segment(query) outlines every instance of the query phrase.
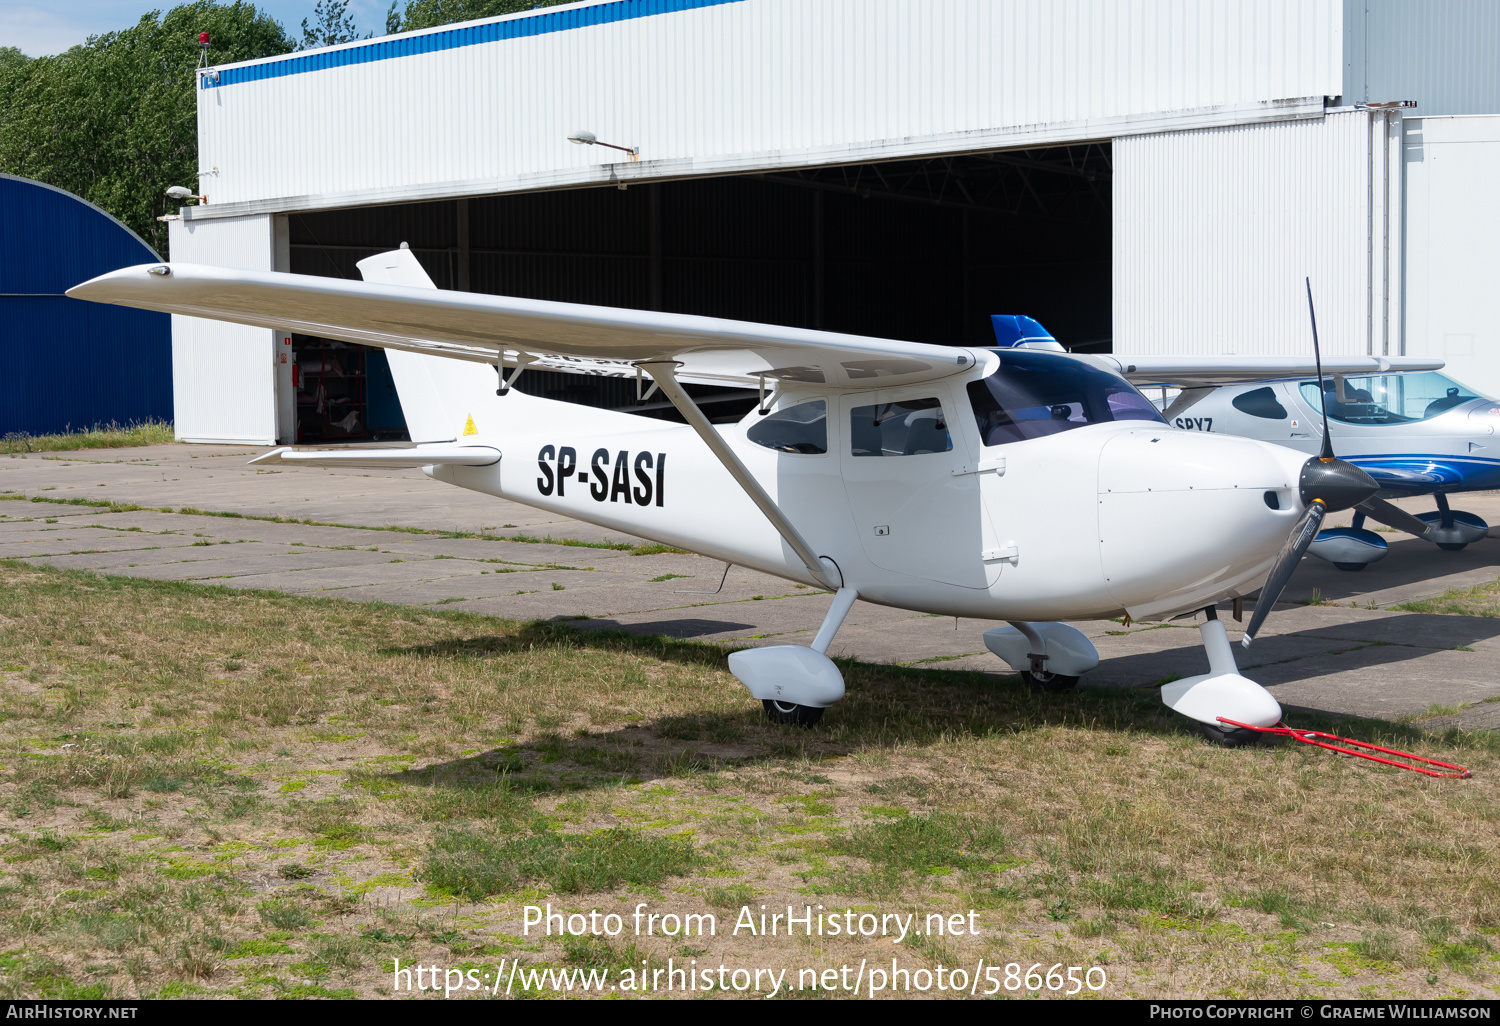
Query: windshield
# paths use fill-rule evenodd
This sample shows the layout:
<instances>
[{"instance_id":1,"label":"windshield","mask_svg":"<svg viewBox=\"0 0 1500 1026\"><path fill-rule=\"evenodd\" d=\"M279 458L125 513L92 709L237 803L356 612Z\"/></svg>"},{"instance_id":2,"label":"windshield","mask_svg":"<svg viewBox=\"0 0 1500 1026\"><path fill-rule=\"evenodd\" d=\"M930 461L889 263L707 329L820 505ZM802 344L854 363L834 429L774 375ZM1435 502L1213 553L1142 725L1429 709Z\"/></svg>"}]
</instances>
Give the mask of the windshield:
<instances>
[{"instance_id":1,"label":"windshield","mask_svg":"<svg viewBox=\"0 0 1500 1026\"><path fill-rule=\"evenodd\" d=\"M1060 354L1008 349L1000 352L1001 366L994 374L966 386L984 445L995 445L1053 434L1090 424L1133 419L1165 424L1156 408L1129 383L1083 360Z\"/></svg>"},{"instance_id":2,"label":"windshield","mask_svg":"<svg viewBox=\"0 0 1500 1026\"><path fill-rule=\"evenodd\" d=\"M1426 420L1481 396L1437 371L1412 374L1396 374L1345 378L1341 395L1334 377L1326 377L1322 384L1327 396L1327 413L1331 420L1360 425L1380 425L1410 423ZM1317 381L1304 381L1300 386L1303 399L1317 412L1320 405Z\"/></svg>"}]
</instances>

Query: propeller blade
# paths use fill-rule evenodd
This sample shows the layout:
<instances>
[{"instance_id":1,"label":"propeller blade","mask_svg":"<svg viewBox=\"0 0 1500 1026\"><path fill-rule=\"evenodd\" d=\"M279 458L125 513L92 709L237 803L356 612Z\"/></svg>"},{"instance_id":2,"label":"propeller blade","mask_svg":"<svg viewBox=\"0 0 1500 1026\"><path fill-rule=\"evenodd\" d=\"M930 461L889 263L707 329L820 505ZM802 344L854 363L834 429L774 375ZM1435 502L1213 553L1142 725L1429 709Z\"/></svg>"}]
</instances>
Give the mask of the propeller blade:
<instances>
[{"instance_id":1,"label":"propeller blade","mask_svg":"<svg viewBox=\"0 0 1500 1026\"><path fill-rule=\"evenodd\" d=\"M1406 512L1388 501L1378 498L1371 498L1353 507L1368 517L1388 526L1421 537L1431 529L1431 525Z\"/></svg>"},{"instance_id":2,"label":"propeller blade","mask_svg":"<svg viewBox=\"0 0 1500 1026\"><path fill-rule=\"evenodd\" d=\"M1326 461L1333 460L1335 456L1329 430L1327 411L1327 396L1324 390L1324 377L1321 368L1321 360L1313 300L1310 285L1310 276L1305 279L1313 341L1314 354L1318 380L1318 391L1321 401L1321 409L1323 425L1323 437L1320 458Z\"/></svg>"},{"instance_id":3,"label":"propeller blade","mask_svg":"<svg viewBox=\"0 0 1500 1026\"><path fill-rule=\"evenodd\" d=\"M1290 577L1309 546L1318 533L1327 510L1323 502L1315 499L1311 502L1278 555L1262 588L1249 624L1246 629L1241 644L1247 648L1271 611Z\"/></svg>"}]
</instances>

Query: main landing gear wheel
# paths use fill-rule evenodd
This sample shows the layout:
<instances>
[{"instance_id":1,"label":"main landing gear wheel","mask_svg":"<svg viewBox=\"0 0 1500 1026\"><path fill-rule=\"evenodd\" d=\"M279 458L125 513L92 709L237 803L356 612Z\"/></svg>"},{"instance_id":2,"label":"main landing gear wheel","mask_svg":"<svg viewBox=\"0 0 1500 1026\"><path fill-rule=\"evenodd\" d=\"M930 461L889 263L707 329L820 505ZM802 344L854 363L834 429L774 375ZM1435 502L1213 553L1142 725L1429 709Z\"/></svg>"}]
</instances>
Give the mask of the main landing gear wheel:
<instances>
[{"instance_id":1,"label":"main landing gear wheel","mask_svg":"<svg viewBox=\"0 0 1500 1026\"><path fill-rule=\"evenodd\" d=\"M766 699L762 702L767 716L774 723L801 726L809 729L819 722L824 712L824 708L787 703Z\"/></svg>"},{"instance_id":2,"label":"main landing gear wheel","mask_svg":"<svg viewBox=\"0 0 1500 1026\"><path fill-rule=\"evenodd\" d=\"M1040 671L1028 671L1022 670L1020 675L1024 683L1029 686L1046 692L1059 693L1073 690L1079 682L1079 677Z\"/></svg>"},{"instance_id":3,"label":"main landing gear wheel","mask_svg":"<svg viewBox=\"0 0 1500 1026\"><path fill-rule=\"evenodd\" d=\"M1227 748L1239 748L1256 744L1260 737L1258 732L1242 728L1223 728L1200 722L1198 726L1200 731L1207 741L1215 745Z\"/></svg>"},{"instance_id":4,"label":"main landing gear wheel","mask_svg":"<svg viewBox=\"0 0 1500 1026\"><path fill-rule=\"evenodd\" d=\"M1446 551L1460 551L1467 547L1467 543L1437 543L1437 547Z\"/></svg>"}]
</instances>

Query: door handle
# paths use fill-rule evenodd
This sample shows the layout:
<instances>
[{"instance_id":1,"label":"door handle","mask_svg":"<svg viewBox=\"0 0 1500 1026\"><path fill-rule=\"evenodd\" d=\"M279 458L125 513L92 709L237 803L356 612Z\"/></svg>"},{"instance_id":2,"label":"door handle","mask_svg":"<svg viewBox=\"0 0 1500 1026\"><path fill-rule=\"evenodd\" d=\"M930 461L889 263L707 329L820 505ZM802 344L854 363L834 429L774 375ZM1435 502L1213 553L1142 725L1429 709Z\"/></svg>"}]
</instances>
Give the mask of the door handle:
<instances>
[{"instance_id":1,"label":"door handle","mask_svg":"<svg viewBox=\"0 0 1500 1026\"><path fill-rule=\"evenodd\" d=\"M979 473L994 472L999 476L1004 476L1006 468L1006 461L1004 457L992 458L994 459L981 460L975 463L967 463L954 467L951 472L954 477Z\"/></svg>"},{"instance_id":2,"label":"door handle","mask_svg":"<svg viewBox=\"0 0 1500 1026\"><path fill-rule=\"evenodd\" d=\"M1018 546L1012 543L1005 546L982 550L982 562L1008 562L1013 566L1018 566L1019 562Z\"/></svg>"}]
</instances>

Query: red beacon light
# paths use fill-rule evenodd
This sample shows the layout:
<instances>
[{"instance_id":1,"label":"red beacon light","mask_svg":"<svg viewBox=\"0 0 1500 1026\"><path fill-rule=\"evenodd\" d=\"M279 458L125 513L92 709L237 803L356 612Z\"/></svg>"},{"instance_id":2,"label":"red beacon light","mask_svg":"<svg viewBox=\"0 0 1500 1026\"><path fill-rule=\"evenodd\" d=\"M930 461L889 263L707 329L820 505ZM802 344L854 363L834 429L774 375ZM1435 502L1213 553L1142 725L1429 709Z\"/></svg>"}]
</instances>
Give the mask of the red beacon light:
<instances>
[{"instance_id":1,"label":"red beacon light","mask_svg":"<svg viewBox=\"0 0 1500 1026\"><path fill-rule=\"evenodd\" d=\"M198 40L200 47L206 48L209 44L210 40L210 34L207 32L200 32L198 35Z\"/></svg>"}]
</instances>

